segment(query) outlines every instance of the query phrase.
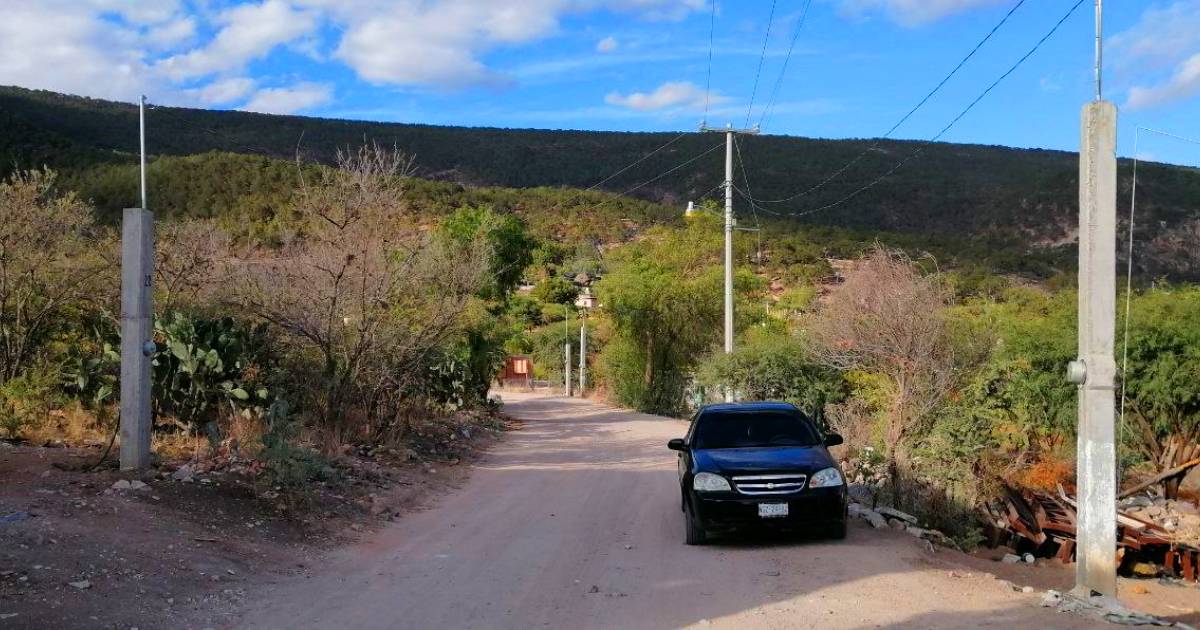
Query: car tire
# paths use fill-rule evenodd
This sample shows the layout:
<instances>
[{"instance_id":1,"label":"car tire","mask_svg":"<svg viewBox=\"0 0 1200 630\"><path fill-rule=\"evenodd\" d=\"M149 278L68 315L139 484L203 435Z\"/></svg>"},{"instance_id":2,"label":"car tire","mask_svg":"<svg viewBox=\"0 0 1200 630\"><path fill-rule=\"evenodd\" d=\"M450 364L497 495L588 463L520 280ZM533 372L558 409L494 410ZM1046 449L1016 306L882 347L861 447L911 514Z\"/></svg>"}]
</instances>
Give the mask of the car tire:
<instances>
[{"instance_id":1,"label":"car tire","mask_svg":"<svg viewBox=\"0 0 1200 630\"><path fill-rule=\"evenodd\" d=\"M846 538L847 534L847 520L843 519L831 524L828 528L827 533L827 538L835 540L842 540Z\"/></svg>"},{"instance_id":2,"label":"car tire","mask_svg":"<svg viewBox=\"0 0 1200 630\"><path fill-rule=\"evenodd\" d=\"M690 507L684 509L685 533L685 544L690 545L701 545L705 543L707 538L707 534L694 516Z\"/></svg>"}]
</instances>

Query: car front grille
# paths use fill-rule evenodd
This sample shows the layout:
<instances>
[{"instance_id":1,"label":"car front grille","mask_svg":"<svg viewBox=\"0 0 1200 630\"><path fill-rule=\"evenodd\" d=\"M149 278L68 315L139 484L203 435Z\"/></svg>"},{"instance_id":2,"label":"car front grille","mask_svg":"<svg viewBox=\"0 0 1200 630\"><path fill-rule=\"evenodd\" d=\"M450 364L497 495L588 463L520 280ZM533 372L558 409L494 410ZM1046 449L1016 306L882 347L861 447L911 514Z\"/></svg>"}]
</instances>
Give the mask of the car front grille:
<instances>
[{"instance_id":1,"label":"car front grille","mask_svg":"<svg viewBox=\"0 0 1200 630\"><path fill-rule=\"evenodd\" d=\"M798 492L803 489L807 479L805 474L773 474L771 475L755 475L733 476L732 479L735 490L741 494L750 495L784 495Z\"/></svg>"}]
</instances>

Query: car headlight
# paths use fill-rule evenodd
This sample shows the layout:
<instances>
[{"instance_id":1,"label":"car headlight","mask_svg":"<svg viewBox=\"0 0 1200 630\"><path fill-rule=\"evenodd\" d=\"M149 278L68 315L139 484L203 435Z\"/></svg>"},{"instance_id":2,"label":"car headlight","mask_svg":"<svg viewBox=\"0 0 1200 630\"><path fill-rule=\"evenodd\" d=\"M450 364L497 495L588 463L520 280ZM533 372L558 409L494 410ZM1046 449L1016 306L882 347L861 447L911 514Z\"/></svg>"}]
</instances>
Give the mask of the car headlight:
<instances>
[{"instance_id":1,"label":"car headlight","mask_svg":"<svg viewBox=\"0 0 1200 630\"><path fill-rule=\"evenodd\" d=\"M731 491L731 486L727 480L719 475L706 472L700 472L693 477L693 489L697 491L708 492Z\"/></svg>"},{"instance_id":2,"label":"car headlight","mask_svg":"<svg viewBox=\"0 0 1200 630\"><path fill-rule=\"evenodd\" d=\"M840 486L844 484L843 477L837 468L832 467L823 469L812 475L809 481L809 488L820 488Z\"/></svg>"}]
</instances>

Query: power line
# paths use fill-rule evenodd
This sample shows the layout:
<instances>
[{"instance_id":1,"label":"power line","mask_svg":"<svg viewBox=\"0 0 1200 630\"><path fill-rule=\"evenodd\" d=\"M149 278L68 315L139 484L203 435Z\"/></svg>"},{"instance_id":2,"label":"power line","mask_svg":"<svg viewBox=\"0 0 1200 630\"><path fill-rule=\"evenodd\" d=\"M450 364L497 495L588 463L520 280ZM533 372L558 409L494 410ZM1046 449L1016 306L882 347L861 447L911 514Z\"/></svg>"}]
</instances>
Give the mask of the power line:
<instances>
[{"instance_id":1,"label":"power line","mask_svg":"<svg viewBox=\"0 0 1200 630\"><path fill-rule=\"evenodd\" d=\"M621 195L626 195L666 176L690 164L711 153L722 146L724 143L723 141L716 144L712 147L688 160L656 176L622 192Z\"/></svg>"},{"instance_id":2,"label":"power line","mask_svg":"<svg viewBox=\"0 0 1200 630\"><path fill-rule=\"evenodd\" d=\"M1135 130L1134 153L1128 232L1127 272L1126 283L1126 298L1123 328L1123 340L1121 374L1121 386L1119 412L1119 425L1120 429L1119 438L1124 436L1126 400L1126 391L1129 339L1129 332L1131 311L1134 239L1134 224L1137 188L1138 142L1142 128L1138 126Z\"/></svg>"},{"instance_id":3,"label":"power line","mask_svg":"<svg viewBox=\"0 0 1200 630\"><path fill-rule=\"evenodd\" d=\"M707 115L709 110L712 63L714 43L715 22L716 6L717 0L711 0L710 29L707 69L706 72L704 113L702 120L702 127L707 121Z\"/></svg>"},{"instance_id":4,"label":"power line","mask_svg":"<svg viewBox=\"0 0 1200 630\"><path fill-rule=\"evenodd\" d=\"M616 177L661 151L677 141L690 132L682 132L664 144L655 149L615 172L599 182L586 189L587 191L591 191Z\"/></svg>"},{"instance_id":5,"label":"power line","mask_svg":"<svg viewBox=\"0 0 1200 630\"><path fill-rule=\"evenodd\" d=\"M1182 141L1198 145L1200 145L1200 140L1182 136L1158 130L1152 128L1142 127L1138 126L1136 130L1145 131ZM1136 157L1136 146L1135 148L1135 159ZM1136 133L1135 135L1135 145L1136 143Z\"/></svg>"},{"instance_id":6,"label":"power line","mask_svg":"<svg viewBox=\"0 0 1200 630\"><path fill-rule=\"evenodd\" d=\"M956 124L996 87L1017 69L1043 45L1086 0L1079 0L1056 22L1052 28L1006 71L996 79L935 135L921 144L914 152L902 159L887 171L839 200L825 205L800 212L783 213L769 212L778 216L799 217L823 211L841 205L873 187L901 168L905 164L912 159L919 156L929 145L937 141Z\"/></svg>"},{"instance_id":7,"label":"power line","mask_svg":"<svg viewBox=\"0 0 1200 630\"><path fill-rule=\"evenodd\" d=\"M800 16L797 21L784 61L782 65L767 106L763 110L760 116L758 125L760 128L764 125L764 121L769 120L771 114L776 100L780 91L783 80L799 34L805 22L812 0L806 0Z\"/></svg>"},{"instance_id":8,"label":"power line","mask_svg":"<svg viewBox=\"0 0 1200 630\"><path fill-rule=\"evenodd\" d=\"M1124 329L1121 372L1122 376L1119 411L1121 435L1124 434L1126 402L1126 390L1130 323L1131 317L1134 248L1135 208L1136 210L1138 165L1140 160L1138 152L1140 133L1144 131L1193 144L1200 145L1200 140L1150 128L1137 126L1135 132L1130 205L1128 227L1126 283L1126 298L1123 328Z\"/></svg>"},{"instance_id":9,"label":"power line","mask_svg":"<svg viewBox=\"0 0 1200 630\"><path fill-rule=\"evenodd\" d=\"M751 96L748 107L744 126L749 127L749 124L764 61L776 7L777 0L772 0L771 8L758 64Z\"/></svg>"},{"instance_id":10,"label":"power line","mask_svg":"<svg viewBox=\"0 0 1200 630\"><path fill-rule=\"evenodd\" d=\"M985 44L989 41L1020 7L1024 4L1026 0L1018 0L1003 17L958 63L951 71L947 74L914 106L869 147L861 152L824 180L808 189L789 197L770 200L759 200L763 204L783 203L803 197L816 191L840 176L857 163L864 157L879 147L882 141L888 138L946 85Z\"/></svg>"},{"instance_id":11,"label":"power line","mask_svg":"<svg viewBox=\"0 0 1200 630\"><path fill-rule=\"evenodd\" d=\"M739 165L746 188L746 192L743 196L747 198L749 202L755 222L756 236L756 257L761 265L762 245L762 239L761 224L757 210L757 205L753 200L750 184L745 166L744 159L740 150L740 147L735 134L734 139L734 146L737 156ZM734 189L741 193L735 186Z\"/></svg>"}]
</instances>

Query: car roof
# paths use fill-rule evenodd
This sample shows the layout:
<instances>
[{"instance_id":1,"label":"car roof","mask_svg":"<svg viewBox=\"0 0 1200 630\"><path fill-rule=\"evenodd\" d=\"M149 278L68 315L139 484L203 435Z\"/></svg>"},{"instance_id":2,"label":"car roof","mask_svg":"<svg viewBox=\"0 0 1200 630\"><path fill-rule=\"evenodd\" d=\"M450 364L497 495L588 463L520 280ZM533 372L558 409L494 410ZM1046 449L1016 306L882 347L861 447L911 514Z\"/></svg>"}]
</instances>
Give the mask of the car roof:
<instances>
[{"instance_id":1,"label":"car roof","mask_svg":"<svg viewBox=\"0 0 1200 630\"><path fill-rule=\"evenodd\" d=\"M756 401L752 402L717 403L704 406L700 411L701 414L712 412L743 412L766 411L798 412L800 410L791 403L770 401Z\"/></svg>"}]
</instances>

